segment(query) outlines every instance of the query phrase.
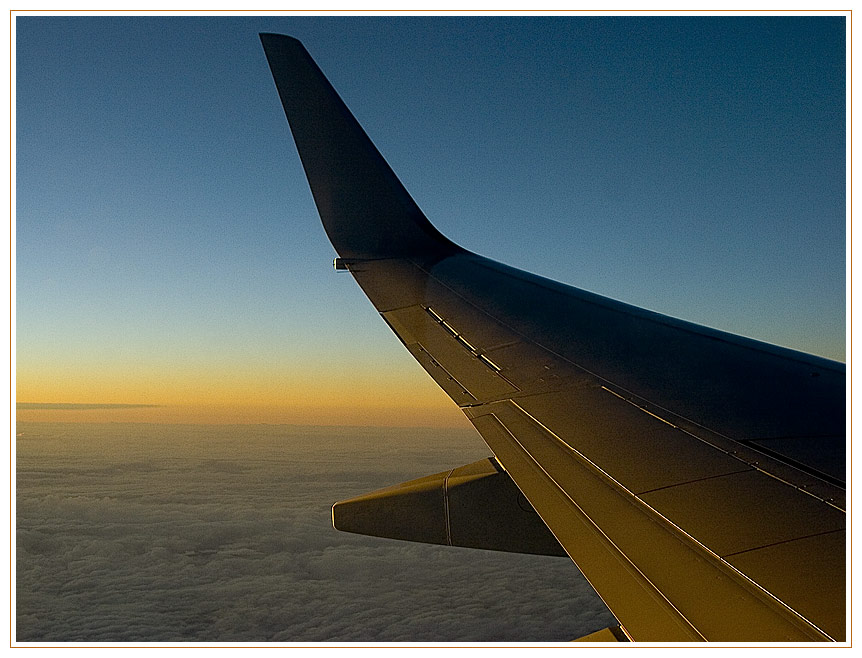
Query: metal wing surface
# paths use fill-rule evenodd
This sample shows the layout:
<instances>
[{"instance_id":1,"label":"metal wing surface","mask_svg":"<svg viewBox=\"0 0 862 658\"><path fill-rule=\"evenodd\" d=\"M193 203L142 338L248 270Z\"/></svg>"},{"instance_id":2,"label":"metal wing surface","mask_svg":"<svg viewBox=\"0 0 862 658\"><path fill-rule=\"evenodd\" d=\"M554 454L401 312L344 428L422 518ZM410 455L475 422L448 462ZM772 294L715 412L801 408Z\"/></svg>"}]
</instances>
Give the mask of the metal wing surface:
<instances>
[{"instance_id":1,"label":"metal wing surface","mask_svg":"<svg viewBox=\"0 0 862 658\"><path fill-rule=\"evenodd\" d=\"M412 355L470 419L505 470L632 639L650 641L839 641L845 638L845 366L656 314L502 265L462 249L433 228L300 43L287 36L265 34L260 36L324 227L339 256L337 267L348 269L377 310Z\"/></svg>"}]
</instances>

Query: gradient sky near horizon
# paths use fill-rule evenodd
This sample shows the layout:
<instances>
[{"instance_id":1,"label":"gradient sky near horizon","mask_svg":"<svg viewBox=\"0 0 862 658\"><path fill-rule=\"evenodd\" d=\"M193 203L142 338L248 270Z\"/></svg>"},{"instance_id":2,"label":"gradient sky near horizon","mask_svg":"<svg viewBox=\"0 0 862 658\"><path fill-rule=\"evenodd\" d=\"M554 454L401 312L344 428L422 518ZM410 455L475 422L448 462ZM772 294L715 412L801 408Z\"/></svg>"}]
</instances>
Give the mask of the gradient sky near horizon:
<instances>
[{"instance_id":1,"label":"gradient sky near horizon","mask_svg":"<svg viewBox=\"0 0 862 658\"><path fill-rule=\"evenodd\" d=\"M333 251L322 229L257 35L263 31L289 34L301 39L431 221L451 239L490 258L651 310L837 360L845 359L845 19L841 17L505 17L18 17L16 21L16 382L19 419L467 426L460 413L399 344L350 277L332 270Z\"/></svg>"}]
</instances>

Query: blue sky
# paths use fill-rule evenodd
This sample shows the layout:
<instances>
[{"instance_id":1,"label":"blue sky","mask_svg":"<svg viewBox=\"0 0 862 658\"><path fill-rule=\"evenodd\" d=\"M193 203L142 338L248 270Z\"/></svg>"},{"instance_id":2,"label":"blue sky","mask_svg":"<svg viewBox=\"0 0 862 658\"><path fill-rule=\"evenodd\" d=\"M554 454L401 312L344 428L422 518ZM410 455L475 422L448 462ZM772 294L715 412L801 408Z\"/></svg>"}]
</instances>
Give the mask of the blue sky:
<instances>
[{"instance_id":1,"label":"blue sky","mask_svg":"<svg viewBox=\"0 0 862 658\"><path fill-rule=\"evenodd\" d=\"M272 376L287 388L309 381L321 391L353 372L388 396L406 386L433 389L348 276L332 271L333 251L322 230L257 35L261 31L287 33L302 40L430 220L454 241L493 259L658 312L842 361L845 341L845 29L843 17L444 18L338 17L17 17L16 22L17 357L19 402L98 402L100 391L82 388L87 377L131 403L160 401L153 388L187 390L193 381Z\"/></svg>"}]
</instances>

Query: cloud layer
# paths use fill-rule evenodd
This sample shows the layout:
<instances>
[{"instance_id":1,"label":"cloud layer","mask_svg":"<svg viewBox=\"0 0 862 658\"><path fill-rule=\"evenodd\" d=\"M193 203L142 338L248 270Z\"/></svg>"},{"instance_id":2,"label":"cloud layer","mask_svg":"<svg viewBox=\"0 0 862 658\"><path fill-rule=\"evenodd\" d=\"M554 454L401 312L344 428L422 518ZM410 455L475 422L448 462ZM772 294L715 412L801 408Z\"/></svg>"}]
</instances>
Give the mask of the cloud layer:
<instances>
[{"instance_id":1,"label":"cloud layer","mask_svg":"<svg viewBox=\"0 0 862 658\"><path fill-rule=\"evenodd\" d=\"M567 641L613 623L611 615L568 560L404 543L336 532L330 525L330 505L336 500L487 456L479 438L463 431L313 428L282 426L203 426L22 424L17 442L17 641L197 641L303 642L474 641Z\"/></svg>"}]
</instances>

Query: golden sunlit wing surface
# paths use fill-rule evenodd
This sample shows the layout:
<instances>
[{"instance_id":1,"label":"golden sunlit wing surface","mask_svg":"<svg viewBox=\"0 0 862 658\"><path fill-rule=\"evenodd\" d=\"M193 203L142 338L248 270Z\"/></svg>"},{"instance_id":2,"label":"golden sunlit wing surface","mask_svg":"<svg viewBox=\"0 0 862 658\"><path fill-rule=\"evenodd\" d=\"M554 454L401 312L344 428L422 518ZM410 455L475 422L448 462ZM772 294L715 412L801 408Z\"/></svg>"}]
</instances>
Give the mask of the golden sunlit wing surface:
<instances>
[{"instance_id":1,"label":"golden sunlit wing surface","mask_svg":"<svg viewBox=\"0 0 862 658\"><path fill-rule=\"evenodd\" d=\"M845 639L845 368L842 364L753 341L646 311L502 265L460 248L433 228L297 39L264 33L261 38L323 224L339 256L338 267L347 269L406 348L474 424L498 462L620 622L628 638L647 641L821 641Z\"/></svg>"}]
</instances>

